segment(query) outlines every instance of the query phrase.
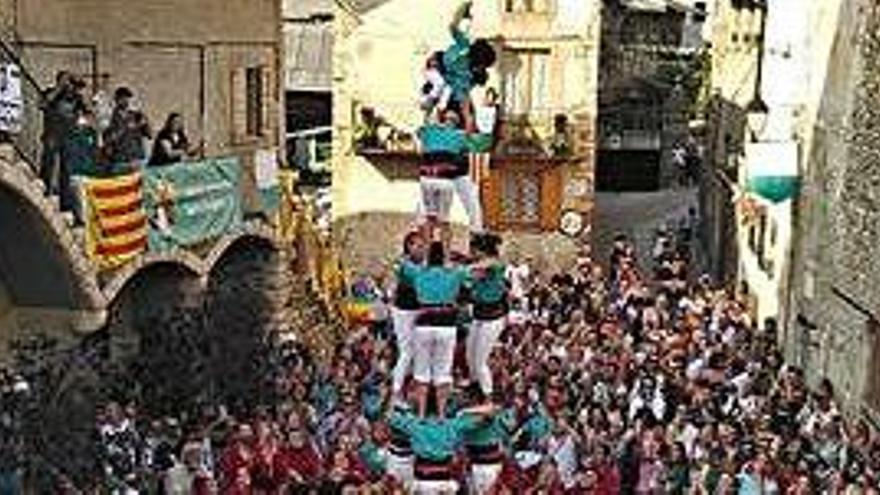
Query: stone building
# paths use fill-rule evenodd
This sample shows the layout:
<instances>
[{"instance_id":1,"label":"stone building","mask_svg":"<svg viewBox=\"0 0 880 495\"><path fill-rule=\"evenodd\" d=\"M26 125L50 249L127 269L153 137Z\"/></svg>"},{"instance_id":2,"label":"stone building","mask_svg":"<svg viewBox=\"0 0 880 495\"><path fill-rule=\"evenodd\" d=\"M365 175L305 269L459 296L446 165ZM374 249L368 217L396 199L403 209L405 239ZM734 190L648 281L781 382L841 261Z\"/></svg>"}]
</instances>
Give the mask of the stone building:
<instances>
[{"instance_id":1,"label":"stone building","mask_svg":"<svg viewBox=\"0 0 880 495\"><path fill-rule=\"evenodd\" d=\"M483 186L483 204L488 225L495 230L516 234L516 251L526 250L549 262L563 264L572 259L576 243L558 233L562 213L571 210L588 222L592 208L594 144L600 1L547 1L477 0L473 8L475 36L492 39L500 57L488 85L498 89L502 97L502 135L490 180ZM458 3L450 0L426 2L418 0L359 1L339 2L335 49L333 193L334 234L347 250L355 267L365 267L394 253L403 234L413 223L418 194L415 148L410 136L422 122L417 96L426 59L431 52L444 49L451 43L447 27ZM357 153L352 136L363 108L371 108L396 130L385 149L369 153ZM571 155L565 158L551 156L548 144L560 119L571 142ZM458 223L464 216L457 202L452 213Z\"/></svg>"},{"instance_id":2,"label":"stone building","mask_svg":"<svg viewBox=\"0 0 880 495\"><path fill-rule=\"evenodd\" d=\"M187 132L192 142L205 141L207 155L239 154L248 164L258 148L277 148L280 142L282 48L279 42L281 0L226 0L221 8L212 0L176 0L160 2L133 2L121 0L104 0L85 2L60 2L52 0L5 0L0 6L7 10L3 18L12 19L9 40L19 54L25 68L43 88L51 86L58 71L66 70L82 77L88 85L87 92L102 91L110 93L118 86L128 86L136 95L137 103L147 115L155 133L171 111L183 114ZM40 117L37 105L27 107L28 128L32 142L38 142Z\"/></svg>"},{"instance_id":3,"label":"stone building","mask_svg":"<svg viewBox=\"0 0 880 495\"><path fill-rule=\"evenodd\" d=\"M283 25L283 35L285 47L285 103L288 161L299 170L311 170L317 168L328 161L331 143L332 107L332 63L334 4L331 0L284 0Z\"/></svg>"},{"instance_id":4,"label":"stone building","mask_svg":"<svg viewBox=\"0 0 880 495\"><path fill-rule=\"evenodd\" d=\"M686 142L690 107L685 87L688 74L702 51L701 29L705 19L705 4L698 8L681 2L662 0L615 0L606 2L603 9L599 87L599 144L597 168L597 188L609 190L653 190L676 181L676 171L672 161L672 148Z\"/></svg>"},{"instance_id":5,"label":"stone building","mask_svg":"<svg viewBox=\"0 0 880 495\"><path fill-rule=\"evenodd\" d=\"M70 340L101 328L113 327L122 320L145 319L133 313L147 308L157 313L191 299L169 295L196 286L200 298L211 278L220 289L230 285L209 274L243 246L244 255L276 252L273 227L263 218L247 217L246 227L197 246L168 253L147 253L118 269L100 272L84 250L85 229L74 224L71 214L59 210L58 198L45 196L40 182L32 171L39 155L42 120L36 91L53 85L57 71L68 71L85 80L87 96L96 93L109 98L116 87L127 86L136 94L137 104L148 118L155 135L170 112L182 113L189 138L194 144L204 140L206 156L238 156L243 166L241 190L245 214L258 210L254 157L258 151L277 150L282 138L282 61L280 0L226 0L221 7L211 0L175 0L159 2L100 0L85 2L60 2L52 0L1 0L0 5L0 37L5 55L19 62L28 77L23 130L14 148L3 144L0 157L0 360L10 338L39 331L56 332ZM262 237L259 248L240 239ZM32 163L22 163L17 151ZM18 145L32 147L33 154Z\"/></svg>"},{"instance_id":6,"label":"stone building","mask_svg":"<svg viewBox=\"0 0 880 495\"><path fill-rule=\"evenodd\" d=\"M880 61L880 42L872 33L880 32L880 6L870 0L836 0L818 3L809 9L810 45L807 50L811 66L824 67L823 74L806 78L807 103L797 112L803 138L802 156L804 185L795 210L795 228L787 307L784 315L787 358L804 368L812 384L828 376L836 386L837 394L853 411L880 412L880 324L880 188L880 169L876 153L880 146L876 131L880 118L880 75L876 69Z\"/></svg>"},{"instance_id":7,"label":"stone building","mask_svg":"<svg viewBox=\"0 0 880 495\"><path fill-rule=\"evenodd\" d=\"M703 164L700 177L700 209L703 243L708 272L718 281L732 283L736 281L739 259L737 249L737 228L734 195L739 176L739 160L744 151L746 108L754 98L759 54L762 11L759 2L734 0L714 0L711 9L711 67L709 89L711 94L706 111L706 126L703 147Z\"/></svg>"}]
</instances>

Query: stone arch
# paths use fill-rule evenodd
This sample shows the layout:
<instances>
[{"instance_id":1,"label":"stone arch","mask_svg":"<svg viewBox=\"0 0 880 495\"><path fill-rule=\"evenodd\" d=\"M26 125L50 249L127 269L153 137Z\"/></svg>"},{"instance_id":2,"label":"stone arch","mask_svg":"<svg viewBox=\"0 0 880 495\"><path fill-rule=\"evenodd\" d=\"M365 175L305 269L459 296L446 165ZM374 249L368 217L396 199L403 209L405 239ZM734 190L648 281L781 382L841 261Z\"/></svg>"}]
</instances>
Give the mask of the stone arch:
<instances>
[{"instance_id":1,"label":"stone arch","mask_svg":"<svg viewBox=\"0 0 880 495\"><path fill-rule=\"evenodd\" d=\"M165 414L175 407L187 407L209 388L205 386L204 350L206 345L203 325L204 279L200 264L191 258L175 253L162 256L148 255L131 263L106 289L113 297L108 309L109 313L106 333L111 361L125 371L125 378L138 386L120 392L127 395L135 391L140 395L125 398L136 398L154 414Z\"/></svg>"},{"instance_id":2,"label":"stone arch","mask_svg":"<svg viewBox=\"0 0 880 495\"><path fill-rule=\"evenodd\" d=\"M237 401L253 404L261 402L273 393L270 377L272 369L260 367L268 363L280 329L286 322L285 311L287 303L285 297L289 289L289 268L285 263L286 255L269 231L252 227L220 240L207 258L210 268L207 277L205 300L205 326L211 346L213 376L220 377L216 391L224 402L236 407Z\"/></svg>"},{"instance_id":3,"label":"stone arch","mask_svg":"<svg viewBox=\"0 0 880 495\"><path fill-rule=\"evenodd\" d=\"M222 236L211 248L204 259L205 272L207 276L227 253L232 248L241 242L256 241L260 244L273 250L277 250L281 248L280 243L273 229L264 223L259 221L252 221L246 223L241 229Z\"/></svg>"},{"instance_id":4,"label":"stone arch","mask_svg":"<svg viewBox=\"0 0 880 495\"><path fill-rule=\"evenodd\" d=\"M147 253L138 257L120 268L107 279L102 288L102 292L106 300L112 303L127 284L142 271L147 270L156 265L177 265L183 270L197 277L202 278L206 275L207 271L206 263L197 256L189 251L177 250L167 253Z\"/></svg>"},{"instance_id":5,"label":"stone arch","mask_svg":"<svg viewBox=\"0 0 880 495\"><path fill-rule=\"evenodd\" d=\"M42 184L32 174L26 164L11 160L9 156L0 155L0 277L8 306L15 309L17 321L29 321L23 326L38 325L60 326L59 330L91 331L101 327L105 320L106 301L98 286L96 273L85 255L75 230L69 225L69 217L60 212L56 198L44 196Z\"/></svg>"}]
</instances>

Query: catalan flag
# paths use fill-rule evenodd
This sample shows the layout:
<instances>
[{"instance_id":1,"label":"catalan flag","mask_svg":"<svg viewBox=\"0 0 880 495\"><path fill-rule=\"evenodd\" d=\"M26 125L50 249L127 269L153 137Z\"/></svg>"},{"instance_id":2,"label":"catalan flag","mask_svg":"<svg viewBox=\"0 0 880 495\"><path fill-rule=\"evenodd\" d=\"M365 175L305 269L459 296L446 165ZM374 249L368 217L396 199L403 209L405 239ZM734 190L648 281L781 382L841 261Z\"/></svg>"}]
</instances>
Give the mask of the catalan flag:
<instances>
[{"instance_id":1,"label":"catalan flag","mask_svg":"<svg viewBox=\"0 0 880 495\"><path fill-rule=\"evenodd\" d=\"M143 202L143 182L140 172L117 177L89 179L85 184L87 203L87 235L86 239L87 251L92 260L102 269L113 268L123 264L144 251L147 245L147 222Z\"/></svg>"}]
</instances>

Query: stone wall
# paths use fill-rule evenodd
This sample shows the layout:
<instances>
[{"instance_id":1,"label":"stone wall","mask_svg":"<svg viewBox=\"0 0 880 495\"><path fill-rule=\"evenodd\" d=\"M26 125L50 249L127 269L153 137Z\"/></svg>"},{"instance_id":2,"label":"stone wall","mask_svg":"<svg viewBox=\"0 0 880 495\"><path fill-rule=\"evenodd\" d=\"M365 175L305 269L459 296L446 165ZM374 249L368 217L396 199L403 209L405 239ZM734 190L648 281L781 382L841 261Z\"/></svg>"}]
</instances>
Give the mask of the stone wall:
<instances>
[{"instance_id":1,"label":"stone wall","mask_svg":"<svg viewBox=\"0 0 880 495\"><path fill-rule=\"evenodd\" d=\"M239 153L247 163L254 148L278 146L282 113L280 24L281 0L224 0L222 9L213 0L181 0L157 2L132 2L124 0L103 0L73 3L50 0L18 0L16 12L16 31L21 43L24 65L44 88L51 85L58 70L67 70L82 76L92 91L102 76L108 76L107 92L122 84L132 89L156 133L170 112L182 113L191 143L205 139L208 155ZM264 69L263 98L263 131L258 135L242 136L242 110L246 97L242 73L247 67ZM37 124L41 121L37 107L26 108L28 121ZM29 125L27 130L34 141L39 138L39 125Z\"/></svg>"},{"instance_id":2,"label":"stone wall","mask_svg":"<svg viewBox=\"0 0 880 495\"><path fill-rule=\"evenodd\" d=\"M346 270L349 274L370 273L387 270L401 253L403 236L414 226L414 216L409 214L373 212L350 216L334 224L334 234L344 257ZM576 241L559 233L532 234L525 233L500 232L503 238L502 256L509 259L525 256L531 256L539 268L556 271L570 269L574 264L579 246ZM466 226L459 224L453 226L454 234L453 248L462 252L467 252L469 236Z\"/></svg>"},{"instance_id":3,"label":"stone wall","mask_svg":"<svg viewBox=\"0 0 880 495\"><path fill-rule=\"evenodd\" d=\"M798 209L793 277L786 343L788 357L804 366L813 384L826 375L834 382L842 399L852 408L872 401L877 392L870 391L869 363L877 358L875 336L868 331L868 319L880 317L880 171L877 152L880 147L880 85L876 68L880 62L880 42L874 34L880 30L880 6L869 0L845 0L840 2L837 30L831 48L828 69L808 152L808 167Z\"/></svg>"}]
</instances>

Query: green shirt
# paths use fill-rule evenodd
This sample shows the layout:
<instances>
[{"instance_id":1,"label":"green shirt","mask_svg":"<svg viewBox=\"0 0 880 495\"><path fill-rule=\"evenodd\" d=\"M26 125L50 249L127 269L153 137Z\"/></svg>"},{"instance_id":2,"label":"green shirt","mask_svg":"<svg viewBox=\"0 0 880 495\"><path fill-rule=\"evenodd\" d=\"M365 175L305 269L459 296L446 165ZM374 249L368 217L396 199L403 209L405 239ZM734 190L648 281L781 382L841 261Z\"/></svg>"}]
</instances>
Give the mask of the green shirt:
<instances>
[{"instance_id":1,"label":"green shirt","mask_svg":"<svg viewBox=\"0 0 880 495\"><path fill-rule=\"evenodd\" d=\"M505 267L500 264L493 264L487 268L485 274L481 277L474 277L471 289L472 297L475 302L482 303L495 303L502 300L506 292Z\"/></svg>"},{"instance_id":2,"label":"green shirt","mask_svg":"<svg viewBox=\"0 0 880 495\"><path fill-rule=\"evenodd\" d=\"M375 444L371 441L365 441L358 450L359 456L372 475L380 475L385 472L387 465L386 459Z\"/></svg>"},{"instance_id":3,"label":"green shirt","mask_svg":"<svg viewBox=\"0 0 880 495\"><path fill-rule=\"evenodd\" d=\"M507 433L504 417L500 414L496 414L489 420L481 422L473 429L466 433L464 437L464 441L467 445L481 447L485 447L504 444Z\"/></svg>"},{"instance_id":4,"label":"green shirt","mask_svg":"<svg viewBox=\"0 0 880 495\"><path fill-rule=\"evenodd\" d=\"M453 44L444 52L443 59L443 63L446 71L444 78L452 91L452 96L455 101L463 101L468 98L472 85L472 77L470 67L470 41L465 33L459 29L456 28L452 30Z\"/></svg>"},{"instance_id":5,"label":"green shirt","mask_svg":"<svg viewBox=\"0 0 880 495\"><path fill-rule=\"evenodd\" d=\"M469 142L468 138L463 130L453 127L445 125L433 124L429 124L422 127L418 130L418 136L422 146L423 151L427 153L440 153L465 154L469 149Z\"/></svg>"},{"instance_id":6,"label":"green shirt","mask_svg":"<svg viewBox=\"0 0 880 495\"><path fill-rule=\"evenodd\" d=\"M404 262L402 268L404 276L412 280L420 305L450 305L455 304L461 289L468 282L469 272L463 269L434 266L425 267L408 262Z\"/></svg>"},{"instance_id":7,"label":"green shirt","mask_svg":"<svg viewBox=\"0 0 880 495\"><path fill-rule=\"evenodd\" d=\"M390 415L389 425L407 434L410 438L412 449L416 457L430 461L437 462L445 461L452 457L462 442L463 436L476 428L480 423L480 419L473 414L463 413L453 418L442 418L438 417L426 418L420 418L411 413L404 413L396 411Z\"/></svg>"},{"instance_id":8,"label":"green shirt","mask_svg":"<svg viewBox=\"0 0 880 495\"><path fill-rule=\"evenodd\" d=\"M97 133L94 129L89 127L75 126L69 133L65 142L65 158L72 175L95 176L98 174L96 162L97 154Z\"/></svg>"}]
</instances>

